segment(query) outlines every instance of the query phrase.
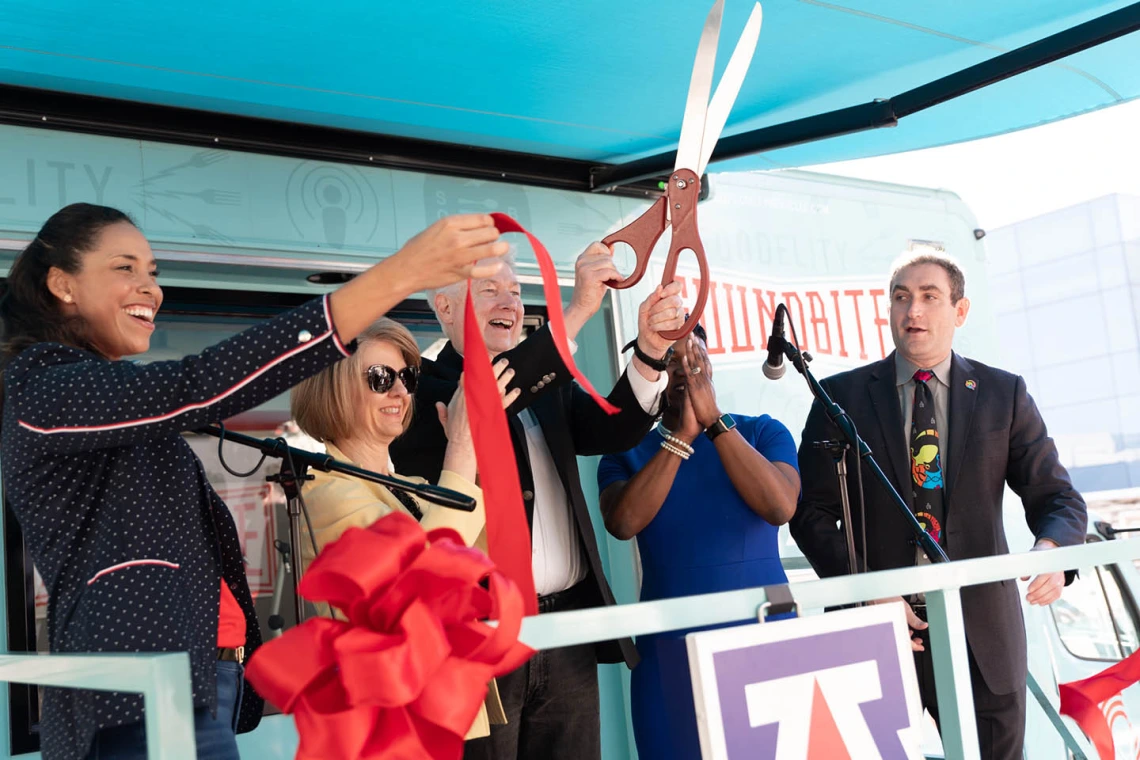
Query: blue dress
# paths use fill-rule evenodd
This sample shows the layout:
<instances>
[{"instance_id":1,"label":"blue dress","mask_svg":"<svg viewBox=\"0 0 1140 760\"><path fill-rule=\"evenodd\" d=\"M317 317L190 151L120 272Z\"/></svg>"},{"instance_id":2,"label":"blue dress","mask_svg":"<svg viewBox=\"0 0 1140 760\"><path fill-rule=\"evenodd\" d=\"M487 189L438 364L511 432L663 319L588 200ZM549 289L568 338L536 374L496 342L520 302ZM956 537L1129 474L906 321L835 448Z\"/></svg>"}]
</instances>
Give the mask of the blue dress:
<instances>
[{"instance_id":1,"label":"blue dress","mask_svg":"<svg viewBox=\"0 0 1140 760\"><path fill-rule=\"evenodd\" d=\"M779 556L778 529L751 510L733 486L712 442L702 435L693 444L696 453L681 464L671 489L658 514L637 537L643 572L641 600L645 601L762 586L787 581ZM642 662L633 670L631 682L631 708L638 753L642 760L696 760L701 758L684 635L692 631L683 630L641 636L636 640ZM770 462L782 462L798 468L796 445L784 425L768 416L748 417L734 415L740 434ZM603 456L598 470L599 490L634 477L660 449L661 437L655 429L635 448L622 454Z\"/></svg>"}]
</instances>

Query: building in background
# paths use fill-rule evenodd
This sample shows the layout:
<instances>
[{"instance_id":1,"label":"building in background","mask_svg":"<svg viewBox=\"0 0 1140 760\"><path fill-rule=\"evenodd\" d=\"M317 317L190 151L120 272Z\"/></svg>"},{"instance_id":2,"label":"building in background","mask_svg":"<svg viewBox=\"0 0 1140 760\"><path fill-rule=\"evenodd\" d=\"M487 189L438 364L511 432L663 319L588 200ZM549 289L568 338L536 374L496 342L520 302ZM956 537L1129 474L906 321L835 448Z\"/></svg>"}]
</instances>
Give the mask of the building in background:
<instances>
[{"instance_id":1,"label":"building in background","mask_svg":"<svg viewBox=\"0 0 1140 760\"><path fill-rule=\"evenodd\" d=\"M1003 357L1002 367L1023 374L1077 487L1085 494L1113 491L1117 507L1133 488L1140 503L1140 198L1117 193L990 231L986 239L988 279Z\"/></svg>"}]
</instances>

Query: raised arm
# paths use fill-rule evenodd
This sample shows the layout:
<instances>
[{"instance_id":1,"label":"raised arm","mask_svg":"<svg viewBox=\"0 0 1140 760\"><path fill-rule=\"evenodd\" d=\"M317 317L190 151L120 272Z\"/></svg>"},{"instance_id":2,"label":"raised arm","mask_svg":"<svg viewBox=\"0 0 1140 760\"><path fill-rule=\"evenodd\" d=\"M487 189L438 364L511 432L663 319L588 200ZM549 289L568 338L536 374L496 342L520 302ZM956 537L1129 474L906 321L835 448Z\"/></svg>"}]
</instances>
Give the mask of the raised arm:
<instances>
[{"instance_id":1,"label":"raised arm","mask_svg":"<svg viewBox=\"0 0 1140 760\"><path fill-rule=\"evenodd\" d=\"M453 282L467 275L484 276L487 271L471 271L476 260L505 254L506 243L496 242L498 234L489 215L470 215L441 220L410 241L404 248L333 293L253 327L194 356L175 361L144 365L103 359L87 352L57 344L40 344L23 352L6 370L6 415L39 445L53 451L72 451L122 445L186 430L223 419L260 404L349 353L348 345L365 327L412 292ZM483 270L496 268L498 263L481 266Z\"/></svg>"},{"instance_id":2,"label":"raised arm","mask_svg":"<svg viewBox=\"0 0 1140 760\"><path fill-rule=\"evenodd\" d=\"M479 279L492 275L500 267L498 262L475 266L478 261L502 256L508 251L508 244L498 240L499 234L490 215L473 214L444 217L410 240L397 253L372 267L341 287L330 296L330 309L339 339L345 343L351 342L371 323L397 305L409 295L418 291L443 287L467 278Z\"/></svg>"}]
</instances>

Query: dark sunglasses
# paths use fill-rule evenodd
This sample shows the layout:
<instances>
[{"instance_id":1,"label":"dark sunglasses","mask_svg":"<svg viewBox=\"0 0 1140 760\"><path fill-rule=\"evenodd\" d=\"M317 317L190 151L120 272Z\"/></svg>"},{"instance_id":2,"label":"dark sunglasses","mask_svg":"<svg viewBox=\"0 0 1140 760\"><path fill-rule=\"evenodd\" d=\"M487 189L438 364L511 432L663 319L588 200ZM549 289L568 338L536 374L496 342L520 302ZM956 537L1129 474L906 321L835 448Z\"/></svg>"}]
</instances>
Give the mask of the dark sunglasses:
<instances>
[{"instance_id":1,"label":"dark sunglasses","mask_svg":"<svg viewBox=\"0 0 1140 760\"><path fill-rule=\"evenodd\" d=\"M417 386L420 373L419 367L413 366L408 366L398 371L387 365L371 365L365 373L370 390L376 393L386 393L392 389L398 377L409 394L414 394Z\"/></svg>"}]
</instances>

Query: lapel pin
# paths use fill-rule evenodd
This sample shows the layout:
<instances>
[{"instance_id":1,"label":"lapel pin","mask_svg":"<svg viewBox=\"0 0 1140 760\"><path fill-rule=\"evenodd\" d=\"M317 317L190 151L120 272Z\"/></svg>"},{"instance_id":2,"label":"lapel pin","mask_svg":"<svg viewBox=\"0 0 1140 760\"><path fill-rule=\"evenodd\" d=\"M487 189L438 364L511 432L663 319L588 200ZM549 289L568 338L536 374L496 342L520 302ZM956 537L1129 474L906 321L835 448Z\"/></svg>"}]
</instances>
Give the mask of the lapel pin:
<instances>
[{"instance_id":1,"label":"lapel pin","mask_svg":"<svg viewBox=\"0 0 1140 760\"><path fill-rule=\"evenodd\" d=\"M970 379L965 382L965 387L970 390L974 390L977 388L977 384L975 380Z\"/></svg>"}]
</instances>

